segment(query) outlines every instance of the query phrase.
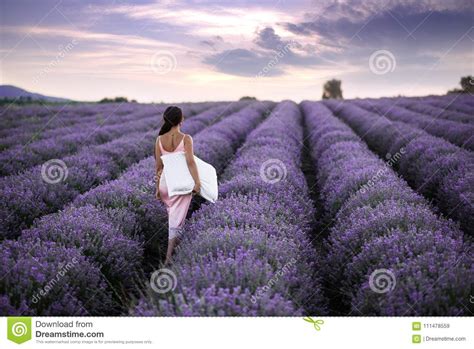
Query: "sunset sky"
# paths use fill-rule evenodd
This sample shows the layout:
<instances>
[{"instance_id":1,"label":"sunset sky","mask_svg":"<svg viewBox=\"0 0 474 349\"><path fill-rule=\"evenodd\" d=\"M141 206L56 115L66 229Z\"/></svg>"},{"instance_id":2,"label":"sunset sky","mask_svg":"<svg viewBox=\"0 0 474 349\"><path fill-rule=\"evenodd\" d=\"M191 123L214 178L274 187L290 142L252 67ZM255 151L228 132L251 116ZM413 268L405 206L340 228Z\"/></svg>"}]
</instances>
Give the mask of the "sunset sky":
<instances>
[{"instance_id":1,"label":"sunset sky","mask_svg":"<svg viewBox=\"0 0 474 349\"><path fill-rule=\"evenodd\" d=\"M344 98L407 95L442 94L458 85L461 76L474 74L474 8L472 0L400 1L343 0L339 1L292 1L288 0L256 1L212 1L200 0L154 1L10 0L0 0L1 42L0 54L1 84L11 84L34 92L79 100L97 100L104 97L123 96L143 102L157 101L176 102L182 101L231 100L247 95L273 100L290 99L297 101L305 99L320 99L324 82L332 78L342 79Z\"/></svg>"}]
</instances>

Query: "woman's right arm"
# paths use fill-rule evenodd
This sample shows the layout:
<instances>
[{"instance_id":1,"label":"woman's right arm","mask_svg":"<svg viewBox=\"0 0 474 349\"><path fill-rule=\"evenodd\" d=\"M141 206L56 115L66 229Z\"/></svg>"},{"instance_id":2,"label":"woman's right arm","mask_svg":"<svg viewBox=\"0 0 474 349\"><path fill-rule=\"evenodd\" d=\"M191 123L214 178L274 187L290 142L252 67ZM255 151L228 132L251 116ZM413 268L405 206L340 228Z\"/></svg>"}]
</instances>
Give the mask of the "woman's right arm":
<instances>
[{"instance_id":1,"label":"woman's right arm","mask_svg":"<svg viewBox=\"0 0 474 349\"><path fill-rule=\"evenodd\" d=\"M195 185L193 189L194 192L199 193L201 185L196 163L194 159L193 142L191 136L187 135L185 135L184 141L185 155L188 167L191 175L195 183Z\"/></svg>"},{"instance_id":2,"label":"woman's right arm","mask_svg":"<svg viewBox=\"0 0 474 349\"><path fill-rule=\"evenodd\" d=\"M155 174L156 184L156 192L155 194L156 198L160 199L160 194L159 187L160 179L162 174L163 168L163 163L161 159L161 151L159 145L159 137L157 137L155 145L155 156L156 170Z\"/></svg>"}]
</instances>

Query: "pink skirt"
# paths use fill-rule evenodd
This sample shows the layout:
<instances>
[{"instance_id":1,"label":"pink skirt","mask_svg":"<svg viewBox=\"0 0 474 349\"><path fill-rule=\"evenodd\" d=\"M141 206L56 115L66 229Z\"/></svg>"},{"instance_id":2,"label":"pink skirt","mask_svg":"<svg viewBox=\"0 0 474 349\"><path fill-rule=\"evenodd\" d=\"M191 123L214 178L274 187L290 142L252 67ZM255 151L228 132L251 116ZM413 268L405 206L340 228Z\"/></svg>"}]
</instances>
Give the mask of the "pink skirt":
<instances>
[{"instance_id":1,"label":"pink skirt","mask_svg":"<svg viewBox=\"0 0 474 349\"><path fill-rule=\"evenodd\" d=\"M165 179L162 175L160 179L159 189L162 200L166 207L168 213L169 235L169 240L180 236L182 226L183 226L186 217L192 198L192 194L180 195L176 195L172 197L169 197Z\"/></svg>"}]
</instances>

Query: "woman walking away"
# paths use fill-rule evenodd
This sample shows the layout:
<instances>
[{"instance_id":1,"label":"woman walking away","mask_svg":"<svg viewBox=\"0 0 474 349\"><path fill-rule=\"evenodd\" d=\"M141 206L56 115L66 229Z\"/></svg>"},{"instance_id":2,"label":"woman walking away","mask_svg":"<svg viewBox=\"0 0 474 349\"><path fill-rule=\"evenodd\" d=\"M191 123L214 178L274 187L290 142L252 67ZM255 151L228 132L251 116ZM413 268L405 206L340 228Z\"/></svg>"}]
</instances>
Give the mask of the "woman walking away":
<instances>
[{"instance_id":1,"label":"woman walking away","mask_svg":"<svg viewBox=\"0 0 474 349\"><path fill-rule=\"evenodd\" d=\"M169 198L165 176L162 176L164 166L160 156L177 152L184 152L189 171L194 180L195 185L193 189L194 193L200 193L200 180L196 164L194 159L193 146L193 142L191 136L181 132L180 127L184 119L182 111L179 107L174 106L170 106L163 112L163 124L159 132L155 145L156 174L157 178L156 197L162 200L166 207L168 214L169 231L167 252L166 256L165 265L171 264L173 251L178 244L181 232L190 204L192 197L192 193L184 195L176 195Z\"/></svg>"}]
</instances>

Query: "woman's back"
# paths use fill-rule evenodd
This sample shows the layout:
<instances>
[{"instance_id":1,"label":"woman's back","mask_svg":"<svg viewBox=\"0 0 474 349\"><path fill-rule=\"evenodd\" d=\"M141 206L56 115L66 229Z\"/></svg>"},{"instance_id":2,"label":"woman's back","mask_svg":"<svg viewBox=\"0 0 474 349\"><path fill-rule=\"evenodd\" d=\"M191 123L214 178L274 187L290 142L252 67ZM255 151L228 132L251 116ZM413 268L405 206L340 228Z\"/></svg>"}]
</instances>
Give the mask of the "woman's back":
<instances>
[{"instance_id":1,"label":"woman's back","mask_svg":"<svg viewBox=\"0 0 474 349\"><path fill-rule=\"evenodd\" d=\"M184 139L186 135L181 133L177 134L172 134L168 133L163 135L159 136L159 140L160 150L163 155L165 154L172 153L179 151L185 152L184 143Z\"/></svg>"}]
</instances>

